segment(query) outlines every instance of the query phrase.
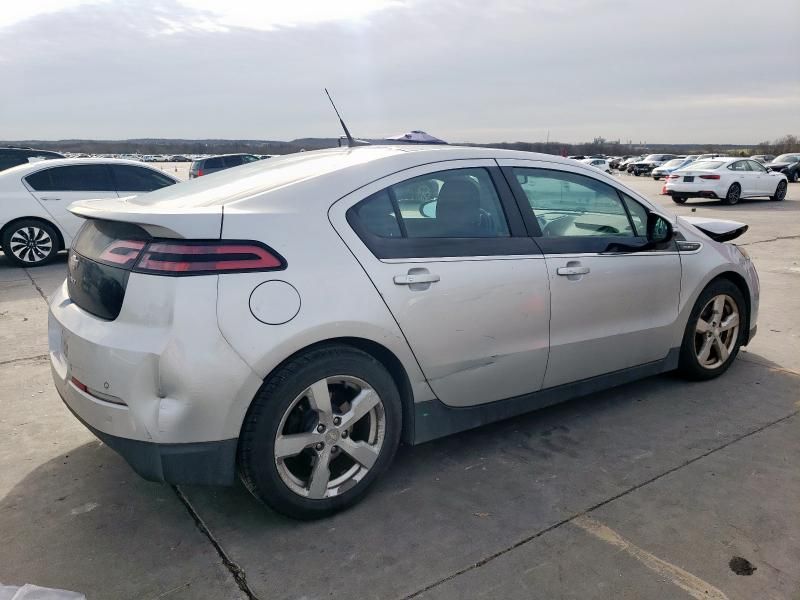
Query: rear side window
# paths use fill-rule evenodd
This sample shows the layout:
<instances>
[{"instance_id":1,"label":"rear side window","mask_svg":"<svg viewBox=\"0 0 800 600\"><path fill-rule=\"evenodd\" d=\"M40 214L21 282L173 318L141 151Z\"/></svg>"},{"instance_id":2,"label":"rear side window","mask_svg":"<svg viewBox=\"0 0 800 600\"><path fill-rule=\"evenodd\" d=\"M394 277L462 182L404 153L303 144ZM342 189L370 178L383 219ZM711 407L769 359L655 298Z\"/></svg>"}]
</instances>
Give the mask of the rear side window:
<instances>
[{"instance_id":1,"label":"rear side window","mask_svg":"<svg viewBox=\"0 0 800 600\"><path fill-rule=\"evenodd\" d=\"M117 191L136 191L147 192L159 189L173 184L173 180L159 172L150 169L139 167L123 165L110 165L116 184Z\"/></svg>"},{"instance_id":2,"label":"rear side window","mask_svg":"<svg viewBox=\"0 0 800 600\"><path fill-rule=\"evenodd\" d=\"M27 177L26 181L35 191L110 191L114 190L109 171L106 165L99 164L97 165L77 165L57 167L39 171Z\"/></svg>"},{"instance_id":3,"label":"rear side window","mask_svg":"<svg viewBox=\"0 0 800 600\"><path fill-rule=\"evenodd\" d=\"M214 157L206 159L201 165L201 168L206 169L221 169L225 168L222 157Z\"/></svg>"},{"instance_id":4,"label":"rear side window","mask_svg":"<svg viewBox=\"0 0 800 600\"><path fill-rule=\"evenodd\" d=\"M14 166L27 163L29 159L25 158L12 156L4 156L0 155L0 171Z\"/></svg>"},{"instance_id":5,"label":"rear side window","mask_svg":"<svg viewBox=\"0 0 800 600\"><path fill-rule=\"evenodd\" d=\"M751 171L747 161L741 160L743 161L738 161L731 164L727 167L729 170L736 171Z\"/></svg>"},{"instance_id":6,"label":"rear side window","mask_svg":"<svg viewBox=\"0 0 800 600\"><path fill-rule=\"evenodd\" d=\"M402 236L398 220L388 190L381 190L360 203L351 209L354 216L366 231L373 235L383 238L397 238Z\"/></svg>"},{"instance_id":7,"label":"rear side window","mask_svg":"<svg viewBox=\"0 0 800 600\"><path fill-rule=\"evenodd\" d=\"M243 157L240 154L235 156L228 156L224 157L224 165L228 168L238 166L244 163Z\"/></svg>"},{"instance_id":8,"label":"rear side window","mask_svg":"<svg viewBox=\"0 0 800 600\"><path fill-rule=\"evenodd\" d=\"M436 238L479 238L510 237L509 229L500 201L489 173L485 169L474 168L441 171L418 177L396 184L369 197L350 210L362 228L379 237Z\"/></svg>"}]
</instances>

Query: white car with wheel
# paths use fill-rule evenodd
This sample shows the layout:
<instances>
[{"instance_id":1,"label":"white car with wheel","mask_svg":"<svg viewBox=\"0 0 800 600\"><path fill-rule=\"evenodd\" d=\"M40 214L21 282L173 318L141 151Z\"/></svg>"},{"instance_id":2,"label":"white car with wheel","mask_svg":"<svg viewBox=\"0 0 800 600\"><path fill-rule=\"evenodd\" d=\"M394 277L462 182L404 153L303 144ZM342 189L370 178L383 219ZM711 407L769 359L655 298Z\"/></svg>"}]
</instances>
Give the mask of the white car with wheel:
<instances>
[{"instance_id":1,"label":"white car with wheel","mask_svg":"<svg viewBox=\"0 0 800 600\"><path fill-rule=\"evenodd\" d=\"M55 387L73 414L147 480L230 486L237 475L257 498L281 513L300 518L319 518L355 504L389 466L400 442L416 444L675 368L691 379L710 379L723 373L755 333L759 302L758 276L746 252L727 242L747 229L742 223L674 217L606 173L575 161L544 154L446 146L370 146L299 153L248 164L134 198L77 202L70 210L87 220L69 253L67 281L51 296L49 320L49 352Z\"/></svg>"},{"instance_id":2,"label":"white car with wheel","mask_svg":"<svg viewBox=\"0 0 800 600\"><path fill-rule=\"evenodd\" d=\"M31 267L47 264L62 250L68 249L84 220L69 211L67 206L78 200L102 198L117 198L142 194L179 182L174 177L138 162L110 159L54 159L16 166L0 172L0 246L11 263L18 266Z\"/></svg>"},{"instance_id":3,"label":"white car with wheel","mask_svg":"<svg viewBox=\"0 0 800 600\"><path fill-rule=\"evenodd\" d=\"M770 171L757 161L751 159L720 157L712 159L699 160L681 169L675 171L667 177L666 192L675 203L683 204L690 198L698 198L720 199L724 204L733 205L738 203L740 199L763 197L778 201L785 200L787 188L787 179L785 175Z\"/></svg>"}]
</instances>

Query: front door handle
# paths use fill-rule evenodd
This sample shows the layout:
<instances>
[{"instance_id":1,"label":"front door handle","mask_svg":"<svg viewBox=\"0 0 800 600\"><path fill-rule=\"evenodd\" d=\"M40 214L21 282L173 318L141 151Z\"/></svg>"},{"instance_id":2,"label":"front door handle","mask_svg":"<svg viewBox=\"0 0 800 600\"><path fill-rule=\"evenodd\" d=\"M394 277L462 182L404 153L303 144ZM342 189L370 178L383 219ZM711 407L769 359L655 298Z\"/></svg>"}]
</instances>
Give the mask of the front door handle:
<instances>
[{"instance_id":1,"label":"front door handle","mask_svg":"<svg viewBox=\"0 0 800 600\"><path fill-rule=\"evenodd\" d=\"M62 199L55 197L54 197L42 197L41 200L44 201L58 201Z\"/></svg>"},{"instance_id":2,"label":"front door handle","mask_svg":"<svg viewBox=\"0 0 800 600\"><path fill-rule=\"evenodd\" d=\"M393 280L395 284L400 285L427 284L440 281L440 276L435 274L427 273L410 273L406 275L398 275L394 276Z\"/></svg>"},{"instance_id":3,"label":"front door handle","mask_svg":"<svg viewBox=\"0 0 800 600\"><path fill-rule=\"evenodd\" d=\"M590 271L589 267L581 266L567 266L565 267L559 267L557 270L557 274L561 276L568 276L581 275L588 274Z\"/></svg>"}]
</instances>

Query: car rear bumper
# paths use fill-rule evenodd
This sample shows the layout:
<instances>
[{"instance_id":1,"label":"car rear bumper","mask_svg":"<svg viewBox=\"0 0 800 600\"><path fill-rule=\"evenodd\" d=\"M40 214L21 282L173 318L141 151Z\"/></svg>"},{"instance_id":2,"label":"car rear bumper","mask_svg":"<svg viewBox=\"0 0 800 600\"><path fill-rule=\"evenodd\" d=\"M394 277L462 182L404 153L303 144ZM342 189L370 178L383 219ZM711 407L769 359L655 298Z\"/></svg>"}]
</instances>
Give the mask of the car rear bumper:
<instances>
[{"instance_id":1,"label":"car rear bumper","mask_svg":"<svg viewBox=\"0 0 800 600\"><path fill-rule=\"evenodd\" d=\"M138 475L149 481L179 484L231 486L235 479L235 465L238 439L233 439L220 441L176 444L162 444L131 439L113 435L100 431L82 419L62 393L62 400L75 417L100 440L124 459Z\"/></svg>"},{"instance_id":2,"label":"car rear bumper","mask_svg":"<svg viewBox=\"0 0 800 600\"><path fill-rule=\"evenodd\" d=\"M66 283L51 298L48 332L51 367L55 387L71 412L111 448L117 451L146 479L179 483L231 483L234 471L236 442L247 407L262 382L222 337L216 321L216 277L166 278L151 276L131 276L120 316L114 321L103 321L80 308L68 298Z\"/></svg>"},{"instance_id":3,"label":"car rear bumper","mask_svg":"<svg viewBox=\"0 0 800 600\"><path fill-rule=\"evenodd\" d=\"M676 195L688 198L694 197L711 198L719 199L725 197L727 190L722 188L718 183L716 185L709 180L703 180L700 182L693 182L689 183L681 182L668 182L666 185L666 194L671 196Z\"/></svg>"}]
</instances>

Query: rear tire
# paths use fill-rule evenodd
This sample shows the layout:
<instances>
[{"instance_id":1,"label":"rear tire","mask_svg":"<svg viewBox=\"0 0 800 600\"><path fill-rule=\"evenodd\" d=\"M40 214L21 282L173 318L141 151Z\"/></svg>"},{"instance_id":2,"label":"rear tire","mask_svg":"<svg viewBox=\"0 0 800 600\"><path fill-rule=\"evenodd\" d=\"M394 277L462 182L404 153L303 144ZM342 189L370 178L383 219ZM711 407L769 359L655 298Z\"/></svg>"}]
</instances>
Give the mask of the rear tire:
<instances>
[{"instance_id":1,"label":"rear tire","mask_svg":"<svg viewBox=\"0 0 800 600\"><path fill-rule=\"evenodd\" d=\"M741 186L737 183L733 183L730 187L727 192L726 196L722 200L722 202L727 205L734 205L738 203L740 199L741 193Z\"/></svg>"},{"instance_id":2,"label":"rear tire","mask_svg":"<svg viewBox=\"0 0 800 600\"><path fill-rule=\"evenodd\" d=\"M788 177L789 181L793 183L797 182L798 180L798 170L793 171Z\"/></svg>"},{"instance_id":3,"label":"rear tire","mask_svg":"<svg viewBox=\"0 0 800 600\"><path fill-rule=\"evenodd\" d=\"M774 196L770 196L770 200L776 201L780 201L784 200L786 195L787 189L787 184L785 181L781 181L776 188Z\"/></svg>"},{"instance_id":4,"label":"rear tire","mask_svg":"<svg viewBox=\"0 0 800 600\"><path fill-rule=\"evenodd\" d=\"M48 223L37 219L23 219L4 229L0 243L8 260L14 265L22 267L33 267L45 265L53 260L59 251L59 237L54 227Z\"/></svg>"},{"instance_id":5,"label":"rear tire","mask_svg":"<svg viewBox=\"0 0 800 600\"><path fill-rule=\"evenodd\" d=\"M349 346L331 345L311 350L292 359L275 371L258 392L249 410L239 439L238 462L240 478L253 495L276 511L293 518L307 520L324 517L351 506L362 499L374 481L387 470L399 445L402 422L401 399L393 378L383 365L369 354Z\"/></svg>"},{"instance_id":6,"label":"rear tire","mask_svg":"<svg viewBox=\"0 0 800 600\"><path fill-rule=\"evenodd\" d=\"M684 204L687 200L688 198L684 196L672 195L671 197L673 201L674 202L678 204Z\"/></svg>"},{"instance_id":7,"label":"rear tire","mask_svg":"<svg viewBox=\"0 0 800 600\"><path fill-rule=\"evenodd\" d=\"M717 377L728 369L736 357L746 337L746 326L748 322L745 301L738 287L726 279L717 279L709 284L698 297L687 323L680 350L679 371L683 376L693 380L705 380Z\"/></svg>"}]
</instances>

